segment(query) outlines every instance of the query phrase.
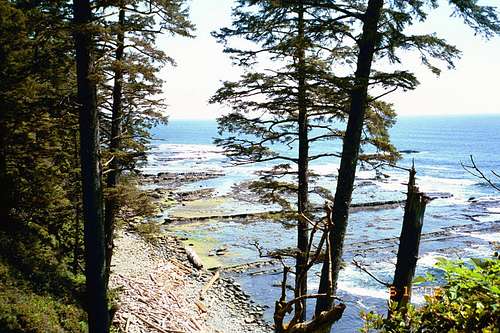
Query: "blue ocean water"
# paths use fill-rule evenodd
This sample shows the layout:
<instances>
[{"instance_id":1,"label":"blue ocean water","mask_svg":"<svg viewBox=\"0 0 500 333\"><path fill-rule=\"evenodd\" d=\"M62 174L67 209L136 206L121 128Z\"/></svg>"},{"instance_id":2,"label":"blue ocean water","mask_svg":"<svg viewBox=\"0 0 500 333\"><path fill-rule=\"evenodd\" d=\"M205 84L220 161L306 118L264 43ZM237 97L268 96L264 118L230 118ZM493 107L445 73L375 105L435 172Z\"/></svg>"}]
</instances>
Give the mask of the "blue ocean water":
<instances>
[{"instance_id":1,"label":"blue ocean water","mask_svg":"<svg viewBox=\"0 0 500 333\"><path fill-rule=\"evenodd\" d=\"M390 132L392 142L401 150L416 150L423 153L416 158L417 164L424 166L445 167L456 168L460 161L467 161L470 154L474 155L477 161L488 170L499 166L500 142L500 115L469 115L467 116L436 116L414 117L399 117L395 125ZM153 137L170 144L209 145L213 143L213 139L219 136L217 132L217 123L213 120L173 120L167 125L158 126L152 130ZM463 175L456 174L457 177L463 177ZM338 144L333 146L338 149Z\"/></svg>"},{"instance_id":2,"label":"blue ocean water","mask_svg":"<svg viewBox=\"0 0 500 333\"><path fill-rule=\"evenodd\" d=\"M399 117L395 125L390 131L392 143L400 150L406 150L417 151L417 153L403 154L403 159L397 164L407 167L414 161L419 176L423 177L424 186L430 186L433 191L446 191L446 187L440 190L432 186L430 177L434 178L463 180L465 194L477 195L494 193L492 189L469 174L462 169L461 162L469 164L469 156L473 155L477 164L484 170L500 170L500 115L469 115L467 116L436 116L414 117ZM199 166L202 160L212 161L216 167L222 161L228 164L228 160L217 154L221 151L213 146L213 141L218 135L216 122L212 120L205 121L173 120L166 126L158 127L152 130L153 137L162 140L153 142L157 145L162 145L168 152L168 147L174 147L173 155L182 154L182 148L188 149L183 153L188 153L194 149L201 155L196 157ZM338 159L331 158L319 160L313 164L325 173L334 172L338 164ZM340 151L340 142L322 142L311 147L313 152ZM187 161L182 161L180 168L197 168ZM397 174L397 170L388 170ZM203 156L204 150L209 155ZM260 168L258 165L250 169ZM474 182L471 186L465 185Z\"/></svg>"},{"instance_id":3,"label":"blue ocean water","mask_svg":"<svg viewBox=\"0 0 500 333\"><path fill-rule=\"evenodd\" d=\"M487 256L491 250L491 242L500 240L498 226L500 219L500 193L465 171L460 163L468 163L471 154L477 163L488 175L490 170L500 171L500 116L478 116L417 117L400 117L391 131L392 142L400 151L407 151L398 165L408 167L414 162L417 170L417 184L427 193L444 192L444 197L431 202L427 207L423 231L425 236L421 245L417 274L433 271L433 264L437 256L462 257ZM213 139L218 136L216 121L173 121L166 126L155 128L152 133L158 140L153 142L153 149L144 172L151 173L165 171L202 171L211 170L224 172L225 176L184 186L180 190L208 187L216 189L216 194L225 195L238 183L256 178L255 171L270 165L232 166L219 147L213 146ZM391 240L385 243L375 243L363 259L380 278L389 282L393 274L395 255L389 245L397 244L403 212L401 207L371 211L359 211L351 214L346 241L345 261L366 253L354 250L365 242ZM295 232L275 223L260 223L242 224L237 221L212 221L203 226L198 224L192 229L192 234L209 235L230 248L236 255L225 258L227 265L258 260L255 249L247 244L258 238L262 245L269 248L282 248L294 245ZM360 310L384 311L388 291L348 263L341 273L339 284L339 292L348 306L343 318L335 326L336 332L352 332L362 325L359 315ZM389 168L384 171L391 176L387 179L377 180L372 171L360 170L352 201L360 202L403 199L408 174L402 170ZM270 287L280 281L278 275L247 276L236 276L244 289L259 303L270 306L265 317L272 321L272 309L279 292L278 288ZM336 181L330 176L336 174L339 159L331 158L312 163L313 170L322 176L318 182L324 187L334 190ZM340 151L340 142L325 142L313 147L313 151ZM317 286L317 280L312 273L310 284L312 292ZM388 247L388 252L375 250L381 244ZM245 204L243 208L252 211L252 205ZM416 293L414 300L419 301L423 296Z\"/></svg>"}]
</instances>

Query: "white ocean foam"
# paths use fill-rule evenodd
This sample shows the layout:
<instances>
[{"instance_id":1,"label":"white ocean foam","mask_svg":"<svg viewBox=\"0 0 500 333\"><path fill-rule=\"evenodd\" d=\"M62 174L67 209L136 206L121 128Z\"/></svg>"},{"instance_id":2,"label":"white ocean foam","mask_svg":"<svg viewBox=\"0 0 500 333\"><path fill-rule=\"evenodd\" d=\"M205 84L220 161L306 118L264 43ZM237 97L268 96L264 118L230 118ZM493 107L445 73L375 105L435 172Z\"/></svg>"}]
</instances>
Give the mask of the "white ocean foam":
<instances>
[{"instance_id":1,"label":"white ocean foam","mask_svg":"<svg viewBox=\"0 0 500 333\"><path fill-rule=\"evenodd\" d=\"M484 240L484 241L493 242L498 242L500 239L500 232L479 233L474 232L469 234L467 234L471 237L472 237ZM500 220L500 218L496 218Z\"/></svg>"},{"instance_id":2,"label":"white ocean foam","mask_svg":"<svg viewBox=\"0 0 500 333\"><path fill-rule=\"evenodd\" d=\"M377 284L373 284L372 278L352 265L347 265L342 271L338 285L339 290L342 290L351 294L363 297L370 297L382 299L388 299L389 295L389 290L381 287ZM379 263L371 266L371 269L380 273L390 266L389 263Z\"/></svg>"},{"instance_id":3,"label":"white ocean foam","mask_svg":"<svg viewBox=\"0 0 500 333\"><path fill-rule=\"evenodd\" d=\"M494 214L490 215L488 215L474 216L475 219L480 222L491 222L500 221L500 215Z\"/></svg>"},{"instance_id":4,"label":"white ocean foam","mask_svg":"<svg viewBox=\"0 0 500 333\"><path fill-rule=\"evenodd\" d=\"M339 290L342 290L357 296L368 297L383 299L388 299L389 297L389 290L383 289L367 288L356 286L351 286L346 288L340 284L339 285Z\"/></svg>"},{"instance_id":5,"label":"white ocean foam","mask_svg":"<svg viewBox=\"0 0 500 333\"><path fill-rule=\"evenodd\" d=\"M338 173L339 164L330 163L332 164L316 165L311 165L310 169L315 173L322 176L328 176L337 175Z\"/></svg>"},{"instance_id":6,"label":"white ocean foam","mask_svg":"<svg viewBox=\"0 0 500 333\"><path fill-rule=\"evenodd\" d=\"M491 202L500 204L500 196L496 195L491 195L487 196L481 196L474 199L475 202L482 203L491 203Z\"/></svg>"},{"instance_id":7,"label":"white ocean foam","mask_svg":"<svg viewBox=\"0 0 500 333\"><path fill-rule=\"evenodd\" d=\"M165 155L169 158L182 159L186 160L201 159L205 160L212 159L221 159L225 158L224 154L222 149L214 145L206 145L184 144L160 144L153 152L157 153L155 157L158 161Z\"/></svg>"},{"instance_id":8,"label":"white ocean foam","mask_svg":"<svg viewBox=\"0 0 500 333\"><path fill-rule=\"evenodd\" d=\"M373 179L375 176L376 178L376 172L373 170L360 170L356 172L357 177L361 179Z\"/></svg>"},{"instance_id":9,"label":"white ocean foam","mask_svg":"<svg viewBox=\"0 0 500 333\"><path fill-rule=\"evenodd\" d=\"M377 184L382 190L392 192L402 192L406 190L406 185L401 181L397 179L393 178L379 182L377 182Z\"/></svg>"},{"instance_id":10,"label":"white ocean foam","mask_svg":"<svg viewBox=\"0 0 500 333\"><path fill-rule=\"evenodd\" d=\"M156 151L197 151L218 152L222 154L223 150L222 148L215 145L205 144L165 144L164 143L157 145L155 148Z\"/></svg>"},{"instance_id":11,"label":"white ocean foam","mask_svg":"<svg viewBox=\"0 0 500 333\"><path fill-rule=\"evenodd\" d=\"M452 194L452 196L448 198L440 198L433 200L432 205L438 205L463 204L467 202L470 196L466 191L466 187L475 184L474 180L464 179L441 178L430 176L417 176L416 182L421 191L429 193L435 192L448 193ZM377 183L383 190L405 192L408 180L407 175L403 174L394 174L387 180Z\"/></svg>"},{"instance_id":12,"label":"white ocean foam","mask_svg":"<svg viewBox=\"0 0 500 333\"><path fill-rule=\"evenodd\" d=\"M338 289L350 294L358 296L366 297L370 297L382 299L388 299L389 295L389 290L377 288L363 287L359 286L363 283L355 284L340 280L338 284ZM311 292L315 292L319 286L319 283L311 282L313 283L308 283L308 287Z\"/></svg>"},{"instance_id":13,"label":"white ocean foam","mask_svg":"<svg viewBox=\"0 0 500 333\"><path fill-rule=\"evenodd\" d=\"M426 186L433 189L437 186L445 185L453 187L460 186L458 187L468 186L476 184L475 180L467 179L443 178L439 177L427 176L418 176L417 174L417 179L422 186Z\"/></svg>"},{"instance_id":14,"label":"white ocean foam","mask_svg":"<svg viewBox=\"0 0 500 333\"><path fill-rule=\"evenodd\" d=\"M418 266L423 267L431 268L435 267L435 265L440 257L442 258L444 254L440 254L435 252L429 252L418 258Z\"/></svg>"},{"instance_id":15,"label":"white ocean foam","mask_svg":"<svg viewBox=\"0 0 500 333\"><path fill-rule=\"evenodd\" d=\"M475 245L466 249L466 254L463 255L463 257L468 258L479 258L490 257L492 253L492 249L490 245L485 244L481 245ZM490 238L485 235L481 235L480 237L477 237L482 239L486 241L490 241ZM499 234L497 233L495 234L496 238L491 238L491 241L498 241L499 237L498 239ZM476 237L476 236L473 235L472 237Z\"/></svg>"},{"instance_id":16,"label":"white ocean foam","mask_svg":"<svg viewBox=\"0 0 500 333\"><path fill-rule=\"evenodd\" d=\"M488 211L491 213L496 214L500 214L500 206L498 207L488 207L487 210Z\"/></svg>"}]
</instances>

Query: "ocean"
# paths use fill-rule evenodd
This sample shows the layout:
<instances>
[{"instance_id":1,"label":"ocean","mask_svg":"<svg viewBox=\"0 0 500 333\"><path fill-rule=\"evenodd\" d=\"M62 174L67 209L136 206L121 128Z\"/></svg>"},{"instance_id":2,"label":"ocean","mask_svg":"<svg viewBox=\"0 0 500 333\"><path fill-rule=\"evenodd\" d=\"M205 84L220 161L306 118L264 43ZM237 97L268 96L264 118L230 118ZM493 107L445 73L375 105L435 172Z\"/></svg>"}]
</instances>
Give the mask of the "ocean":
<instances>
[{"instance_id":1,"label":"ocean","mask_svg":"<svg viewBox=\"0 0 500 333\"><path fill-rule=\"evenodd\" d=\"M493 243L500 241L500 193L465 171L460 163L468 163L470 154L487 175L492 170L500 171L500 116L469 116L399 117L396 124L391 130L391 141L403 154L398 166L409 167L414 162L417 172L417 185L424 191L439 197L429 203L425 216L417 275L422 275L428 272L440 274L433 266L437 257L458 258L485 257L491 255ZM389 291L350 263L354 259L362 262L383 281L391 282L403 212L403 207L353 212L350 218L344 258L347 264L340 274L339 295L346 301L347 309L343 317L335 326L336 332L350 332L363 325L358 312L372 310L384 313ZM173 120L166 126L160 126L151 130L154 139L147 163L143 169L143 173L205 171L217 171L225 174L221 177L184 185L179 191L212 187L218 196L230 195L239 183L256 179L256 171L269 168L270 164L256 165L234 165L212 141L218 135L216 121L201 121ZM250 243L257 240L267 249L285 248L294 245L295 230L269 221L249 222L213 220L183 228L181 232L190 237L206 238L228 247L231 254L221 260L228 265L259 260L258 255ZM365 202L403 199L408 175L401 169L387 168L383 171L391 177L378 180L372 170L359 170L352 202ZM268 307L265 313L266 319L271 320L275 301L279 296L279 288L273 287L281 278L278 274L247 275L240 274L233 276L256 302ZM339 164L338 159L331 158L312 163L312 170L319 175L318 184L332 190L336 187L334 177ZM251 212L265 209L260 202L246 202L237 206L238 212ZM340 151L340 142L325 142L313 147L313 151ZM424 292L415 291L413 302L422 302ZM310 286L311 292L317 287L317 278L313 271ZM321 197L312 197L313 202L321 203ZM271 210L277 207L267 206Z\"/></svg>"}]
</instances>

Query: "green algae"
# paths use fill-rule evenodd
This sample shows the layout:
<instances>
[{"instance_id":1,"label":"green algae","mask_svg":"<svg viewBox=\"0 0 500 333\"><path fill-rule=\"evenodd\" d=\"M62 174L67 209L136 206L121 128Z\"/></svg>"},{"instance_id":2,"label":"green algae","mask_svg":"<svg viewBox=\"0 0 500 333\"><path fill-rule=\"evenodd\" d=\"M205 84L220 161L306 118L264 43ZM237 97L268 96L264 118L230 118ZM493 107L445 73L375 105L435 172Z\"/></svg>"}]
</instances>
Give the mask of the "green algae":
<instances>
[{"instance_id":1,"label":"green algae","mask_svg":"<svg viewBox=\"0 0 500 333\"><path fill-rule=\"evenodd\" d=\"M217 256L208 256L208 253L215 248L221 245L217 240L209 237L198 237L194 236L194 237L182 241L185 247L189 247L193 249L197 253L204 265L204 267L208 269L222 266L222 263L218 260Z\"/></svg>"},{"instance_id":2,"label":"green algae","mask_svg":"<svg viewBox=\"0 0 500 333\"><path fill-rule=\"evenodd\" d=\"M184 219L194 218L198 218L210 216L223 215L225 212L223 205L227 203L230 200L228 198L220 197L215 197L217 198L199 199L191 201L186 201L182 202L182 205L178 205L169 211L169 216L172 218Z\"/></svg>"}]
</instances>

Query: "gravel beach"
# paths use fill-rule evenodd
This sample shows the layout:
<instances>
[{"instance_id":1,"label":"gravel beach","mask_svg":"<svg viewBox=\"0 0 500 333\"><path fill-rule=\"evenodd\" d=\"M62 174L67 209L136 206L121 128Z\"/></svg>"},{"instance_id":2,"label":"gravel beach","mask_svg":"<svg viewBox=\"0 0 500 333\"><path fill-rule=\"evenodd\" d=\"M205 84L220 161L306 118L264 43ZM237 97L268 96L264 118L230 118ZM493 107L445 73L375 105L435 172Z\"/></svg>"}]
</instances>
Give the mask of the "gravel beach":
<instances>
[{"instance_id":1,"label":"gravel beach","mask_svg":"<svg viewBox=\"0 0 500 333\"><path fill-rule=\"evenodd\" d=\"M188 260L184 246L175 236L167 234L160 235L154 242L147 241L133 231L120 231L116 236L110 283L111 288L118 292L118 309L114 317L114 324L120 331L132 333L147 332L264 332L273 332L271 326L262 319L263 308L255 303L242 291L240 286L220 271L220 276L211 286L208 281L213 280L214 272L194 268Z\"/></svg>"}]
</instances>

